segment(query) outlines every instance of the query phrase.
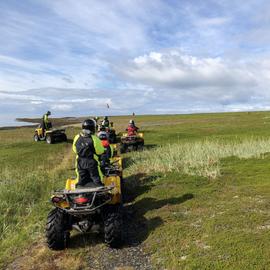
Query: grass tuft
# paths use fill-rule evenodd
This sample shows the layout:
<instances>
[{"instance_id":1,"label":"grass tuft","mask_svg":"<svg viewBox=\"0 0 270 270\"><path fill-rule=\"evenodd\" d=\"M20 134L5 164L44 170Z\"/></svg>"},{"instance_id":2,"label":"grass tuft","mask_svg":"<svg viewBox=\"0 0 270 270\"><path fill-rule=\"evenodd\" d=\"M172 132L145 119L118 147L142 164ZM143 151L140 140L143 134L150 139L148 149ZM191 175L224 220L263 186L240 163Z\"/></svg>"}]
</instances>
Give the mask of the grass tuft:
<instances>
[{"instance_id":1,"label":"grass tuft","mask_svg":"<svg viewBox=\"0 0 270 270\"><path fill-rule=\"evenodd\" d=\"M262 158L264 153L270 152L270 140L263 138L253 138L243 139L241 140L236 138L230 141L226 140L205 140L193 142L189 142L170 144L158 147L153 150L149 150L132 154L132 158L131 165L129 169L131 171L138 171L146 173L156 173L179 172L191 175L201 176L214 179L221 175L220 168L220 160L224 158L233 156L244 159L253 157L258 158Z\"/></svg>"}]
</instances>

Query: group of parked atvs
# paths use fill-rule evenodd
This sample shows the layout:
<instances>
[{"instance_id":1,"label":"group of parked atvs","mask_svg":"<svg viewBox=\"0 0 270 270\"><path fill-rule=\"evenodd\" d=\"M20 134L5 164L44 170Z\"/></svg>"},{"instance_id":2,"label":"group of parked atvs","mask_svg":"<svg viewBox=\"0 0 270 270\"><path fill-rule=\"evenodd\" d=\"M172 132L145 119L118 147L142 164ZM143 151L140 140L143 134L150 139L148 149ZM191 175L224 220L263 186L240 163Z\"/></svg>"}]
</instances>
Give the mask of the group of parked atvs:
<instances>
[{"instance_id":1,"label":"group of parked atvs","mask_svg":"<svg viewBox=\"0 0 270 270\"><path fill-rule=\"evenodd\" d=\"M77 179L67 179L65 189L54 191L51 197L51 201L54 207L48 214L46 228L46 237L49 248L56 250L60 250L66 248L70 239L70 232L74 229L82 233L90 232L94 230L99 232L103 237L105 243L114 248L121 246L123 239L123 216L122 209L123 205L122 196L122 173L123 169L122 164L122 159L119 153L135 150L142 150L144 144L143 133L139 133L130 137L125 133L118 137L114 129L111 124L111 127L106 129L110 143L112 144L115 150L114 155L111 159L109 164L103 169L104 176L103 180L104 186L97 187L90 183L82 188L76 188ZM34 141L45 140L50 144L59 141L66 141L67 139L64 129L44 130L40 127L35 130Z\"/></svg>"}]
</instances>

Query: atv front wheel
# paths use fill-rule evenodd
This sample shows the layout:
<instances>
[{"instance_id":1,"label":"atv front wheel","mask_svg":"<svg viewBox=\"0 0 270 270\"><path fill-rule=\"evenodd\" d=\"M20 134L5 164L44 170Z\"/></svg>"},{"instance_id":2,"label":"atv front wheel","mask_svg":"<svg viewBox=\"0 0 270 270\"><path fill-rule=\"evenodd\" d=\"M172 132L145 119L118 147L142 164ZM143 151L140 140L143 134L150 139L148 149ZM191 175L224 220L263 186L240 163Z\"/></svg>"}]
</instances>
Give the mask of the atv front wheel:
<instances>
[{"instance_id":1,"label":"atv front wheel","mask_svg":"<svg viewBox=\"0 0 270 270\"><path fill-rule=\"evenodd\" d=\"M122 243L123 239L123 222L122 217L121 206L115 205L109 205L111 206L106 207L104 219L104 231L105 243L107 243L110 247L115 248L119 247Z\"/></svg>"},{"instance_id":2,"label":"atv front wheel","mask_svg":"<svg viewBox=\"0 0 270 270\"><path fill-rule=\"evenodd\" d=\"M143 151L144 149L144 145L145 144L141 143L137 145L137 151Z\"/></svg>"},{"instance_id":3,"label":"atv front wheel","mask_svg":"<svg viewBox=\"0 0 270 270\"><path fill-rule=\"evenodd\" d=\"M39 138L38 134L35 134L34 137L34 141L37 142L39 141Z\"/></svg>"},{"instance_id":4,"label":"atv front wheel","mask_svg":"<svg viewBox=\"0 0 270 270\"><path fill-rule=\"evenodd\" d=\"M54 209L50 211L47 218L46 231L46 235L48 247L54 250L61 250L65 248L66 248L70 235L69 231L67 229L68 219L67 221L67 216L63 211L58 208L54 208Z\"/></svg>"}]
</instances>

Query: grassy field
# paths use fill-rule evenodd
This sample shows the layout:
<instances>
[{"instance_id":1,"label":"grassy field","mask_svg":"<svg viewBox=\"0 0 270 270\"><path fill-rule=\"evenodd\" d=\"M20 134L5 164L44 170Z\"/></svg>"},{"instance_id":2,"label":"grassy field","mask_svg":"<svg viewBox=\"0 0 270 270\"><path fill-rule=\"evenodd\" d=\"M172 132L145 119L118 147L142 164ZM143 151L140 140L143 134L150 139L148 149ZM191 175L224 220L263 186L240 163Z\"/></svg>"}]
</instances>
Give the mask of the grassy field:
<instances>
[{"instance_id":1,"label":"grassy field","mask_svg":"<svg viewBox=\"0 0 270 270\"><path fill-rule=\"evenodd\" d=\"M135 116L136 123L145 133L146 148L144 152L125 155L125 173L127 193L133 197L132 205L136 210L136 218L143 220L144 226L140 238L145 251L151 255L153 269L270 269L269 249L270 245L270 185L269 181L270 169L270 112L253 112L246 113L150 116ZM36 265L38 269L90 269L86 262L95 246L88 237L83 243L62 252L52 252L45 248L43 234L46 215L51 206L48 201L52 189L63 186L66 178L74 175L71 143L63 143L52 145L32 142L33 131L30 127L0 131L0 203L0 265L3 269L13 261L18 269L30 269L28 265ZM117 131L123 131L130 117L113 117ZM72 139L78 128L67 127L68 135ZM96 244L102 250L102 242Z\"/></svg>"}]
</instances>

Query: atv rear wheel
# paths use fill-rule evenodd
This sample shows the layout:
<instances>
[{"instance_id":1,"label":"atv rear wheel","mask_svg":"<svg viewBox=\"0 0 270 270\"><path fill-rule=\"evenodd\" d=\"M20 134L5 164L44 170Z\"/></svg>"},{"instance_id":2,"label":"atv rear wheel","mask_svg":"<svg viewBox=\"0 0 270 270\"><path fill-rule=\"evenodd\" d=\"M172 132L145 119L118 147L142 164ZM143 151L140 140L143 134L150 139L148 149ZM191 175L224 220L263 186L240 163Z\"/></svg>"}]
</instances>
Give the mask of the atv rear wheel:
<instances>
[{"instance_id":1,"label":"atv rear wheel","mask_svg":"<svg viewBox=\"0 0 270 270\"><path fill-rule=\"evenodd\" d=\"M67 135L65 134L63 134L62 139L62 141L66 142L67 140Z\"/></svg>"},{"instance_id":2,"label":"atv rear wheel","mask_svg":"<svg viewBox=\"0 0 270 270\"><path fill-rule=\"evenodd\" d=\"M37 142L40 140L38 134L35 134L34 137L34 141Z\"/></svg>"},{"instance_id":3,"label":"atv rear wheel","mask_svg":"<svg viewBox=\"0 0 270 270\"><path fill-rule=\"evenodd\" d=\"M105 243L107 243L110 247L115 248L120 247L123 241L123 224L121 206L117 205L111 205L106 207L104 218L104 233Z\"/></svg>"},{"instance_id":4,"label":"atv rear wheel","mask_svg":"<svg viewBox=\"0 0 270 270\"><path fill-rule=\"evenodd\" d=\"M51 135L47 135L46 137L46 141L48 144L52 144L54 141L53 142L53 137Z\"/></svg>"},{"instance_id":5,"label":"atv rear wheel","mask_svg":"<svg viewBox=\"0 0 270 270\"><path fill-rule=\"evenodd\" d=\"M126 153L127 149L127 148L125 144L121 144L123 145L120 145L120 151L121 155L122 153Z\"/></svg>"},{"instance_id":6,"label":"atv rear wheel","mask_svg":"<svg viewBox=\"0 0 270 270\"><path fill-rule=\"evenodd\" d=\"M46 235L48 247L55 250L61 250L65 248L66 248L70 235L69 231L67 229L68 222L67 215L63 211L58 208L54 208L54 209L50 211L47 218L46 231Z\"/></svg>"}]
</instances>

